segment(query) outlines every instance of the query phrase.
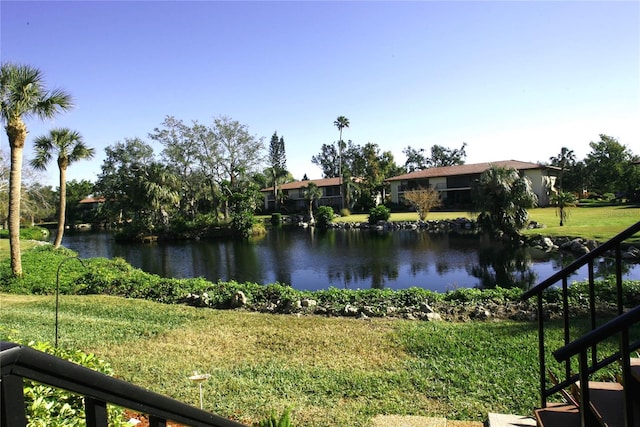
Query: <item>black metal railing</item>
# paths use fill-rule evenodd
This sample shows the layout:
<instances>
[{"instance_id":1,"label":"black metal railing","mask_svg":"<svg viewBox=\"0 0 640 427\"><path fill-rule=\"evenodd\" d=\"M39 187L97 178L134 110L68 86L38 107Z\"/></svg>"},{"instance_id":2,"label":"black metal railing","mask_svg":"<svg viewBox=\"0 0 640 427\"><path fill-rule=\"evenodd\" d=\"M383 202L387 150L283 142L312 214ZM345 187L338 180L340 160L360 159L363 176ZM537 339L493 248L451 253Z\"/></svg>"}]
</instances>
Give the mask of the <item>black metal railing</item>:
<instances>
[{"instance_id":1,"label":"black metal railing","mask_svg":"<svg viewBox=\"0 0 640 427\"><path fill-rule=\"evenodd\" d=\"M622 243L640 231L640 221L620 233L605 243L579 258L560 271L551 276L523 294L521 299L526 300L534 296L537 297L538 341L539 361L539 375L541 403L542 407L546 407L548 397L562 389L561 385L566 384L572 377L570 360L565 360L564 379L560 384L547 388L547 372L545 337L544 331L545 315L543 300L545 291L560 282L562 287L562 313L564 333L564 345L570 344L570 325L568 287L568 278L576 271L586 265L588 269L588 284L589 289L588 302L589 306L590 330L595 330L597 326L597 319L595 295L594 263L604 256L613 252L615 260L616 292L616 302L618 315L622 314L624 309L622 282ZM590 349L592 367L598 366L597 346L593 345Z\"/></svg>"},{"instance_id":2,"label":"black metal railing","mask_svg":"<svg viewBox=\"0 0 640 427\"><path fill-rule=\"evenodd\" d=\"M107 404L132 410L139 413L148 415L150 427L164 427L169 420L188 426L203 427L241 427L245 425L202 410L195 407L98 372L63 359L23 346L11 343L0 342L0 364L1 368L0 425L11 427L22 427L27 425L24 395L24 379L28 379L67 391L84 397L87 427L107 427Z\"/></svg>"},{"instance_id":3,"label":"black metal railing","mask_svg":"<svg viewBox=\"0 0 640 427\"><path fill-rule=\"evenodd\" d=\"M622 379L624 398L624 426L634 426L634 415L632 399L637 390L632 390L632 385L634 381L631 371L630 358L630 352L640 347L640 341L633 344L629 343L629 328L636 323L640 322L640 306L639 306L617 317L557 350L552 353L558 362L569 361L574 355L579 355L579 373L576 379L580 381L579 405L581 409L581 426L590 425L593 421L591 412L582 408L590 408L589 378L592 373L619 360L622 367ZM588 350L596 346L600 342L620 333L620 348L618 352L608 358L608 363L600 363L597 368L591 365L588 360Z\"/></svg>"}]
</instances>

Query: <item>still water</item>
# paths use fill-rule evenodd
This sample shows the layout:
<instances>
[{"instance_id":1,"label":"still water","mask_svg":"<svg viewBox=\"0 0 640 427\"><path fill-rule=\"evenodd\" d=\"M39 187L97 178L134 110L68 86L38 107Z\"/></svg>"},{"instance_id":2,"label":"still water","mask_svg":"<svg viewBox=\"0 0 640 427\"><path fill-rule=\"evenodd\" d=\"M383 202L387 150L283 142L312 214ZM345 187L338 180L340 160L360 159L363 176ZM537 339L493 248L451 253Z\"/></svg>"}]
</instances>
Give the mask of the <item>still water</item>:
<instances>
[{"instance_id":1,"label":"still water","mask_svg":"<svg viewBox=\"0 0 640 427\"><path fill-rule=\"evenodd\" d=\"M266 283L280 282L301 290L318 290L330 287L355 289L374 288L400 289L415 286L442 292L461 287L492 287L496 286L529 288L571 262L574 258L566 254L550 254L531 248L513 248L477 235L432 234L422 231L405 230L387 231L355 230L332 230L321 232L312 229L278 228L269 231L265 236L249 241L227 240L206 240L145 244L117 243L110 234L103 232L68 232L64 234L63 245L79 253L82 258L99 257L121 257L132 265L150 273L176 278L203 277L212 280ZM625 266L625 278L640 280L640 265ZM604 260L596 267L597 274L602 275L614 271L609 262ZM577 273L571 280L584 280L587 276L586 269Z\"/></svg>"}]
</instances>

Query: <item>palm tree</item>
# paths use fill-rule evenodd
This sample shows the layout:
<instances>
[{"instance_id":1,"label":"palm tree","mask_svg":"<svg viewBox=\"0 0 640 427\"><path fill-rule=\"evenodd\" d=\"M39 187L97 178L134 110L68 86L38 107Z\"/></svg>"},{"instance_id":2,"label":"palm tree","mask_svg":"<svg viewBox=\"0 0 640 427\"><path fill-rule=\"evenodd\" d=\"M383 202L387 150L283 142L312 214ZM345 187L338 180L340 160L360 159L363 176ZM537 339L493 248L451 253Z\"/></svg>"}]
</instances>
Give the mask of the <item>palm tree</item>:
<instances>
[{"instance_id":1,"label":"palm tree","mask_svg":"<svg viewBox=\"0 0 640 427\"><path fill-rule=\"evenodd\" d=\"M313 214L313 207L314 201L320 199L322 196L322 189L317 186L314 182L310 182L304 190L304 197L309 203L309 216L310 218L309 223L314 225L315 221Z\"/></svg>"},{"instance_id":2,"label":"palm tree","mask_svg":"<svg viewBox=\"0 0 640 427\"><path fill-rule=\"evenodd\" d=\"M0 67L0 120L4 123L9 142L11 159L9 188L9 212L8 219L10 243L10 256L12 275L17 276L22 276L22 269L20 247L20 212L23 152L28 130L23 120L33 116L43 119L52 118L59 113L72 107L72 103L70 95L60 89L46 90L41 71L31 66L6 63Z\"/></svg>"},{"instance_id":3,"label":"palm tree","mask_svg":"<svg viewBox=\"0 0 640 427\"><path fill-rule=\"evenodd\" d=\"M77 131L73 131L67 128L58 128L50 131L49 135L44 135L37 138L34 142L36 154L34 158L30 161L32 167L39 170L45 170L47 165L57 152L57 162L59 170L59 196L58 225L56 238L54 242L54 248L58 248L61 244L65 225L66 201L66 179L67 169L69 165L83 159L89 159L94 156L95 150L85 145L82 137Z\"/></svg>"},{"instance_id":4,"label":"palm tree","mask_svg":"<svg viewBox=\"0 0 640 427\"><path fill-rule=\"evenodd\" d=\"M513 239L519 237L519 230L526 225L528 218L527 208L534 207L537 203L537 197L533 190L529 179L520 175L516 169L493 166L482 173L476 188L475 212L479 212L478 223L487 231L495 235L505 234Z\"/></svg>"},{"instance_id":5,"label":"palm tree","mask_svg":"<svg viewBox=\"0 0 640 427\"><path fill-rule=\"evenodd\" d=\"M559 225L563 226L567 219L569 215L568 208L576 206L577 197L572 193L562 191L551 196L552 203L556 205L557 209L558 216L560 217L560 221Z\"/></svg>"},{"instance_id":6,"label":"palm tree","mask_svg":"<svg viewBox=\"0 0 640 427\"><path fill-rule=\"evenodd\" d=\"M350 124L349 119L344 116L338 116L336 120L334 121L334 125L338 128L339 132L338 150L339 166L338 164L340 183L340 189L341 209L344 208L343 190L342 175L342 148L343 144L342 137L342 131L344 127L348 128Z\"/></svg>"}]
</instances>

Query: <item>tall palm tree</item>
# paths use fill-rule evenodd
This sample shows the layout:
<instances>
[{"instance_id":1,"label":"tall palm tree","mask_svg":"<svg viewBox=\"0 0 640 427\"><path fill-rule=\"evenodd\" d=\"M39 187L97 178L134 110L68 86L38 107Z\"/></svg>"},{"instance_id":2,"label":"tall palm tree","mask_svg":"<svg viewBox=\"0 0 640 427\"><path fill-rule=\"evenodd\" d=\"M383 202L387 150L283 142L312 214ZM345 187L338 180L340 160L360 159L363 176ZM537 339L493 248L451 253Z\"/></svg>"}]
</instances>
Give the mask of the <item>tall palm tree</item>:
<instances>
[{"instance_id":1,"label":"tall palm tree","mask_svg":"<svg viewBox=\"0 0 640 427\"><path fill-rule=\"evenodd\" d=\"M340 185L340 189L341 209L344 208L343 186L342 173L342 149L343 145L342 136L342 131L344 127L348 128L350 124L349 119L344 116L338 116L334 122L334 126L338 128L339 132L338 151L339 163L338 167L339 171Z\"/></svg>"},{"instance_id":2,"label":"tall palm tree","mask_svg":"<svg viewBox=\"0 0 640 427\"><path fill-rule=\"evenodd\" d=\"M83 159L89 159L93 157L95 153L95 149L89 147L85 144L81 135L76 131L71 130L67 128L58 128L50 131L49 135L44 135L39 137L34 141L35 149L35 156L30 162L32 167L39 170L45 170L47 165L57 152L57 162L59 170L59 201L57 234L54 243L54 247L57 248L61 245L65 225L66 203L66 179L67 169L69 165Z\"/></svg>"},{"instance_id":3,"label":"tall palm tree","mask_svg":"<svg viewBox=\"0 0 640 427\"><path fill-rule=\"evenodd\" d=\"M52 118L62 111L70 109L72 105L71 96L61 89L47 90L44 84L42 71L30 66L10 63L4 63L0 69L0 120L4 123L9 142L11 161L9 187L9 213L8 217L10 244L10 255L12 274L16 276L22 276L22 269L20 249L20 210L23 150L28 131L24 120L34 116L44 120Z\"/></svg>"}]
</instances>

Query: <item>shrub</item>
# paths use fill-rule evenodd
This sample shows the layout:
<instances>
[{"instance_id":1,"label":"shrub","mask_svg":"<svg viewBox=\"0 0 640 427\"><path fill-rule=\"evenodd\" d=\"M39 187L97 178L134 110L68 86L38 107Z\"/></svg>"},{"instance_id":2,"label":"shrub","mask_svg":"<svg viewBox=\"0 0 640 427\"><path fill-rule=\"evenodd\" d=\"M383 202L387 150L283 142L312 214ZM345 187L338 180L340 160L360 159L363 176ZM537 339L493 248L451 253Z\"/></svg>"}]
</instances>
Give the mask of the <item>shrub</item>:
<instances>
[{"instance_id":1,"label":"shrub","mask_svg":"<svg viewBox=\"0 0 640 427\"><path fill-rule=\"evenodd\" d=\"M334 213L333 209L329 206L319 206L316 215L316 226L321 229L327 229L332 222L334 217Z\"/></svg>"},{"instance_id":2,"label":"shrub","mask_svg":"<svg viewBox=\"0 0 640 427\"><path fill-rule=\"evenodd\" d=\"M340 210L340 214L342 217L346 217L351 215L351 211L347 208L343 208Z\"/></svg>"},{"instance_id":3,"label":"shrub","mask_svg":"<svg viewBox=\"0 0 640 427\"><path fill-rule=\"evenodd\" d=\"M281 219L282 221L281 215L282 217L281 213L272 213L271 218L271 222L273 225L277 225L281 224Z\"/></svg>"},{"instance_id":4,"label":"shrub","mask_svg":"<svg viewBox=\"0 0 640 427\"><path fill-rule=\"evenodd\" d=\"M375 224L379 221L387 221L390 217L391 213L390 210L383 205L380 205L375 207L370 210L368 220L369 224Z\"/></svg>"},{"instance_id":5,"label":"shrub","mask_svg":"<svg viewBox=\"0 0 640 427\"><path fill-rule=\"evenodd\" d=\"M277 416L275 412L274 412L268 417L264 419L259 422L258 427L292 427L293 425L290 419L290 410L288 409L283 412L279 419Z\"/></svg>"},{"instance_id":6,"label":"shrub","mask_svg":"<svg viewBox=\"0 0 640 427\"><path fill-rule=\"evenodd\" d=\"M85 412L83 396L73 394L67 391L25 379L24 384L24 394L27 422L27 427L38 427L42 426L55 427L78 427L85 426ZM54 348L49 342L30 342L25 345L35 349L86 367L112 377L115 373L109 364L95 355L77 350ZM109 426L116 427L130 426L125 417L124 409L108 404L108 412ZM19 340L12 337L0 329L0 336L4 340L21 344Z\"/></svg>"},{"instance_id":7,"label":"shrub","mask_svg":"<svg viewBox=\"0 0 640 427\"><path fill-rule=\"evenodd\" d=\"M26 227L20 229L20 239L31 240L46 241L49 239L50 233L48 229L41 227ZM9 229L2 229L0 232L0 238L9 238Z\"/></svg>"}]
</instances>

